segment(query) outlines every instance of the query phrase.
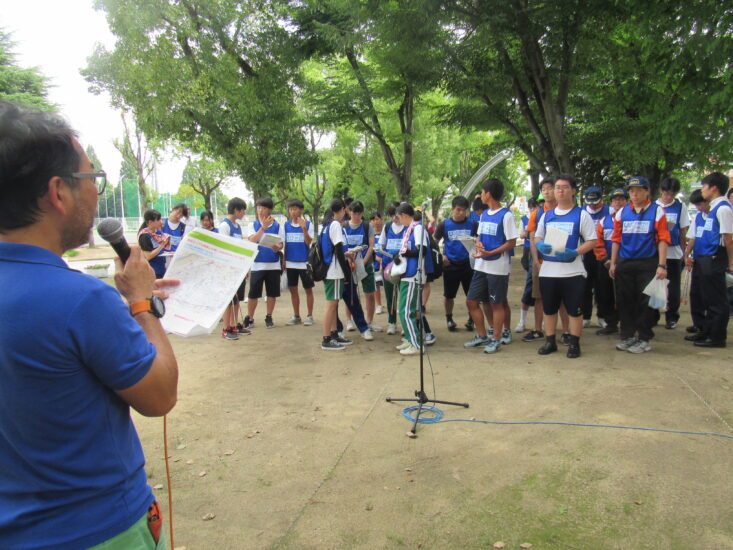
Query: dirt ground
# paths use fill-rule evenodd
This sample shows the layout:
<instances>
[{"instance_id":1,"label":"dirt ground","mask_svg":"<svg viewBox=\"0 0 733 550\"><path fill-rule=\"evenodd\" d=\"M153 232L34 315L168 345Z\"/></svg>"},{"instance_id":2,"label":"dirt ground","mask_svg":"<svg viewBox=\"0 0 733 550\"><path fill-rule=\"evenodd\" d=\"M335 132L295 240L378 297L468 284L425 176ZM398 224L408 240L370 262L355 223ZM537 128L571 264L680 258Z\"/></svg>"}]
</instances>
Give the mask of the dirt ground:
<instances>
[{"instance_id":1,"label":"dirt ground","mask_svg":"<svg viewBox=\"0 0 733 550\"><path fill-rule=\"evenodd\" d=\"M615 338L595 336L595 326L584 333L581 359L567 361L563 351L544 358L535 353L540 344L516 341L494 356L461 347L471 336L467 331L447 332L442 311L442 281L436 282L428 315L438 339L425 359L426 387L429 397L470 403L470 409L441 405L445 420L479 420L538 424L489 424L469 421L419 425L417 439L405 437L410 425L401 412L405 404L386 403L385 397L410 397L419 385L419 358L400 356L394 348L400 337L378 333L372 343L355 336L355 344L341 353L319 350L322 286L317 285L315 327L283 326L291 314L289 298L278 300L272 331L264 328L264 302L258 305L254 335L226 341L217 334L189 339L172 337L180 369L179 402L167 419L174 509L175 547L193 549L484 549L502 541L506 548L633 549L733 549L733 511L731 507L733 440L719 437L609 428L547 425L542 421L615 425L733 434L731 349L700 350L681 340L689 315L685 308L680 329L657 328L652 352L639 356L614 350ZM134 416L147 457L150 482L167 509L162 420ZM516 261L510 292L514 327L525 273ZM465 306L458 304L455 319L464 319ZM385 327L386 314L375 317Z\"/></svg>"}]
</instances>

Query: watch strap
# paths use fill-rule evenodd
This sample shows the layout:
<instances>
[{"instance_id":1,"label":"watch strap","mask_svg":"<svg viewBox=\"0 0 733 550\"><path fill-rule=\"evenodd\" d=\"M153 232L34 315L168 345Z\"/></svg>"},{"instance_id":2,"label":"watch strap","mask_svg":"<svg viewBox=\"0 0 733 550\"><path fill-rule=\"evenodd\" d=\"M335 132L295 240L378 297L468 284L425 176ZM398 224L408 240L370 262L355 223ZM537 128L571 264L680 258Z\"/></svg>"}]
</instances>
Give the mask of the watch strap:
<instances>
[{"instance_id":1,"label":"watch strap","mask_svg":"<svg viewBox=\"0 0 733 550\"><path fill-rule=\"evenodd\" d=\"M152 308L151 299L146 299L130 303L130 309L132 316L142 313L147 312L151 312Z\"/></svg>"}]
</instances>

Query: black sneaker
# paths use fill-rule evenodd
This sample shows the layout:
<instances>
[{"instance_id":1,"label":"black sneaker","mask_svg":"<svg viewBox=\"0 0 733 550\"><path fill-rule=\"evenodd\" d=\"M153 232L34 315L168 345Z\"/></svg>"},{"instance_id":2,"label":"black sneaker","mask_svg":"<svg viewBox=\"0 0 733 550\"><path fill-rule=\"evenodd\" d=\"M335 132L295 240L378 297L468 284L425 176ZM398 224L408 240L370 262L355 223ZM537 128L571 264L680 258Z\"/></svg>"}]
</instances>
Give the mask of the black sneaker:
<instances>
[{"instance_id":1,"label":"black sneaker","mask_svg":"<svg viewBox=\"0 0 733 550\"><path fill-rule=\"evenodd\" d=\"M274 327L275 326L271 315L266 315L265 320L265 328L269 329Z\"/></svg>"},{"instance_id":2,"label":"black sneaker","mask_svg":"<svg viewBox=\"0 0 733 550\"><path fill-rule=\"evenodd\" d=\"M336 335L332 335L331 339L340 345L345 346L352 345L353 341L345 337L341 334L339 333L334 334Z\"/></svg>"},{"instance_id":3,"label":"black sneaker","mask_svg":"<svg viewBox=\"0 0 733 550\"><path fill-rule=\"evenodd\" d=\"M675 321L667 321L665 324L665 328L669 330L675 329L677 326L677 322Z\"/></svg>"},{"instance_id":4,"label":"black sneaker","mask_svg":"<svg viewBox=\"0 0 733 550\"><path fill-rule=\"evenodd\" d=\"M238 323L237 326L237 334L240 335L251 335L252 333L251 331L245 328L244 327L242 323Z\"/></svg>"},{"instance_id":5,"label":"black sneaker","mask_svg":"<svg viewBox=\"0 0 733 550\"><path fill-rule=\"evenodd\" d=\"M555 352L558 350L557 346L555 342L552 342L546 341L544 345L538 349L538 354L543 355L547 355L551 353Z\"/></svg>"},{"instance_id":6,"label":"black sneaker","mask_svg":"<svg viewBox=\"0 0 733 550\"><path fill-rule=\"evenodd\" d=\"M236 331L229 328L226 328L222 330L222 337L226 339L233 340L238 340L239 337Z\"/></svg>"},{"instance_id":7,"label":"black sneaker","mask_svg":"<svg viewBox=\"0 0 733 550\"><path fill-rule=\"evenodd\" d=\"M560 340L561 344L566 345L566 346L570 345L570 336L572 336L568 333L563 333L561 336Z\"/></svg>"},{"instance_id":8,"label":"black sneaker","mask_svg":"<svg viewBox=\"0 0 733 550\"><path fill-rule=\"evenodd\" d=\"M321 349L324 350L341 350L345 349L345 346L337 342L331 338L322 338Z\"/></svg>"},{"instance_id":9,"label":"black sneaker","mask_svg":"<svg viewBox=\"0 0 733 550\"><path fill-rule=\"evenodd\" d=\"M690 334L694 334L700 332L700 329L696 326L693 325L691 326L686 327L686 332Z\"/></svg>"},{"instance_id":10,"label":"black sneaker","mask_svg":"<svg viewBox=\"0 0 733 550\"><path fill-rule=\"evenodd\" d=\"M466 322L465 327L468 331L473 332L475 327L474 323L472 319L470 319Z\"/></svg>"},{"instance_id":11,"label":"black sneaker","mask_svg":"<svg viewBox=\"0 0 733 550\"><path fill-rule=\"evenodd\" d=\"M457 329L457 325L453 319L452 318L448 318L447 321L447 326L449 331L454 331Z\"/></svg>"},{"instance_id":12,"label":"black sneaker","mask_svg":"<svg viewBox=\"0 0 733 550\"><path fill-rule=\"evenodd\" d=\"M566 356L569 358L577 358L581 356L580 348L579 344L569 344Z\"/></svg>"},{"instance_id":13,"label":"black sneaker","mask_svg":"<svg viewBox=\"0 0 733 550\"><path fill-rule=\"evenodd\" d=\"M245 329L253 328L254 326L254 319L250 318L249 316L245 316L243 324Z\"/></svg>"},{"instance_id":14,"label":"black sneaker","mask_svg":"<svg viewBox=\"0 0 733 550\"><path fill-rule=\"evenodd\" d=\"M522 341L525 342L529 342L537 340L544 338L544 334L540 331L532 330L524 336L522 337Z\"/></svg>"}]
</instances>

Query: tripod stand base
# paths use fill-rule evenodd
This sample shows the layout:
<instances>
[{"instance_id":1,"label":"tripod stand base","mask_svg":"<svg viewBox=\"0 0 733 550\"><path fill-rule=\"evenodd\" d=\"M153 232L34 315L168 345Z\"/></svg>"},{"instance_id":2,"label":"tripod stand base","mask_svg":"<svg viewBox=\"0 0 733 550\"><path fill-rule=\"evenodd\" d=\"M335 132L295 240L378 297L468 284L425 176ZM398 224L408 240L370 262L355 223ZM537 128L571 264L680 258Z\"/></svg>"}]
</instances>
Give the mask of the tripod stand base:
<instances>
[{"instance_id":1,"label":"tripod stand base","mask_svg":"<svg viewBox=\"0 0 733 550\"><path fill-rule=\"evenodd\" d=\"M386 398L386 402L411 402L419 404L415 415L412 427L410 431L411 434L416 434L416 427L419 421L420 416L423 410L423 406L427 403L451 405L456 406L460 406L466 408L470 407L468 403L463 403L440 400L435 400L429 399L423 390L415 390L415 398L392 398L390 397Z\"/></svg>"}]
</instances>

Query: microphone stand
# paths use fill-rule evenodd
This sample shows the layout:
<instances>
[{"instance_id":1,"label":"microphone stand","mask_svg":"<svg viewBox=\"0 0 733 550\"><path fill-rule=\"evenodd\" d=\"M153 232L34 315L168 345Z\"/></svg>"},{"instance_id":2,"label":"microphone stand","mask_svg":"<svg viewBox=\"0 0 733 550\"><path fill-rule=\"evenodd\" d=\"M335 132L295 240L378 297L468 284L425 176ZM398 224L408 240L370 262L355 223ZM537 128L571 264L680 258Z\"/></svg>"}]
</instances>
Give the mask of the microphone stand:
<instances>
[{"instance_id":1,"label":"microphone stand","mask_svg":"<svg viewBox=\"0 0 733 550\"><path fill-rule=\"evenodd\" d=\"M423 209L421 221L422 233L421 242L419 246L418 263L416 275L417 281L418 310L419 318L418 326L419 348L419 368L420 388L414 391L415 398L395 398L387 397L385 402L413 402L418 404L418 406L410 433L414 436L416 433L416 428L424 405L428 403L452 405L468 408L470 404L441 400L429 399L425 391L424 378L424 350L425 352L423 313L422 306L422 293L423 287L424 261L425 240L429 241L427 230L426 217L425 212L427 207L427 203L423 203ZM404 261L408 261L405 257Z\"/></svg>"}]
</instances>

